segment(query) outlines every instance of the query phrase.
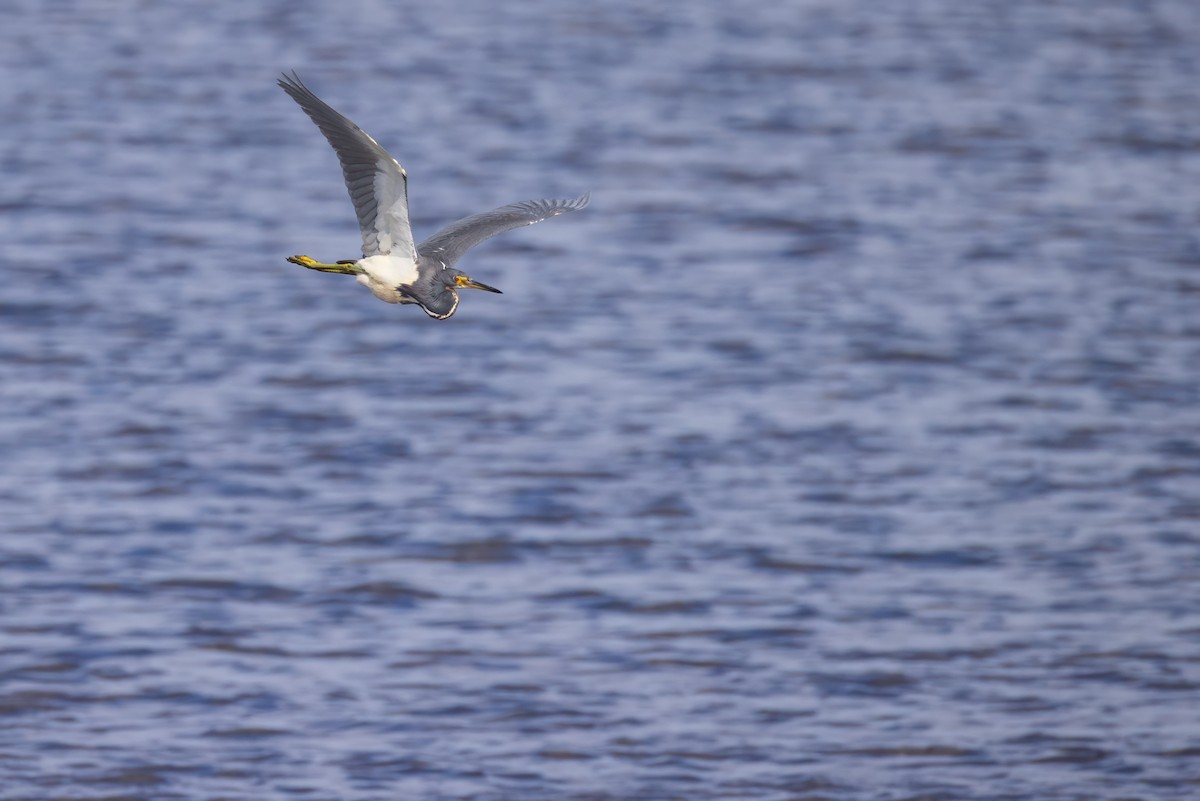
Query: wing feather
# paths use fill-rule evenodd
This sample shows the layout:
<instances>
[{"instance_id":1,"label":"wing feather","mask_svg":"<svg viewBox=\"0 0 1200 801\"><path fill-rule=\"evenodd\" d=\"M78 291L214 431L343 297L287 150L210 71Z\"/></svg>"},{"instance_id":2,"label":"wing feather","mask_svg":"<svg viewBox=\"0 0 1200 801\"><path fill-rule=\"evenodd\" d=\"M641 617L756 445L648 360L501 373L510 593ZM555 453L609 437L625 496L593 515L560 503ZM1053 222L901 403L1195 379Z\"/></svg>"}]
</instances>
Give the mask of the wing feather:
<instances>
[{"instance_id":1,"label":"wing feather","mask_svg":"<svg viewBox=\"0 0 1200 801\"><path fill-rule=\"evenodd\" d=\"M450 224L419 244L417 251L420 255L439 259L448 266L453 264L472 247L487 239L500 233L584 208L590 202L590 193L571 200L529 200L511 204L467 217Z\"/></svg>"},{"instance_id":2,"label":"wing feather","mask_svg":"<svg viewBox=\"0 0 1200 801\"><path fill-rule=\"evenodd\" d=\"M290 76L286 74L277 82L315 123L337 154L348 191L356 211L362 237L364 257L382 254L393 254L415 259L415 251L409 218L406 173L399 163L368 134L319 98L293 72Z\"/></svg>"}]
</instances>

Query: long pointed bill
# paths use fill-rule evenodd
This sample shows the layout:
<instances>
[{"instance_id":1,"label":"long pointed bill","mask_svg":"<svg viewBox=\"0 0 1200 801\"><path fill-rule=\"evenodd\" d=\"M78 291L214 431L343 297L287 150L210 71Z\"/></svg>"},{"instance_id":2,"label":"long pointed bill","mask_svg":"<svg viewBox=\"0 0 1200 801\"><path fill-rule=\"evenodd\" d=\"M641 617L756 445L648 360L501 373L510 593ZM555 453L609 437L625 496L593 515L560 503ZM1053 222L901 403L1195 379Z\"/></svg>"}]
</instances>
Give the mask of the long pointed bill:
<instances>
[{"instance_id":1,"label":"long pointed bill","mask_svg":"<svg viewBox=\"0 0 1200 801\"><path fill-rule=\"evenodd\" d=\"M462 287L471 288L499 294L503 294L500 290L485 284L476 281L467 277L463 276L458 279L459 286Z\"/></svg>"}]
</instances>

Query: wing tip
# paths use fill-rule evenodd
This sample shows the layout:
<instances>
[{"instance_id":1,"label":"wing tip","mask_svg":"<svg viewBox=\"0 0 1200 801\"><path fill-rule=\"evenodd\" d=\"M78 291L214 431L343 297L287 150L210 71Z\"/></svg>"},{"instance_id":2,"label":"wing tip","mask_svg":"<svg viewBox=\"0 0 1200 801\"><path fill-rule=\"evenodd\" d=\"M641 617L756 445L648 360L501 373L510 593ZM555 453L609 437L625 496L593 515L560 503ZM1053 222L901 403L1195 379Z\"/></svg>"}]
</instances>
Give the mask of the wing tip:
<instances>
[{"instance_id":1,"label":"wing tip","mask_svg":"<svg viewBox=\"0 0 1200 801\"><path fill-rule=\"evenodd\" d=\"M590 204L591 198L591 192L590 191L573 199L561 199L549 201L540 201L544 208L548 207L551 216L556 216L566 213L580 210L585 208Z\"/></svg>"},{"instance_id":2,"label":"wing tip","mask_svg":"<svg viewBox=\"0 0 1200 801\"><path fill-rule=\"evenodd\" d=\"M295 69L291 69L290 74L286 71L281 72L281 76L277 81L278 85L286 89L290 86L306 88Z\"/></svg>"}]
</instances>

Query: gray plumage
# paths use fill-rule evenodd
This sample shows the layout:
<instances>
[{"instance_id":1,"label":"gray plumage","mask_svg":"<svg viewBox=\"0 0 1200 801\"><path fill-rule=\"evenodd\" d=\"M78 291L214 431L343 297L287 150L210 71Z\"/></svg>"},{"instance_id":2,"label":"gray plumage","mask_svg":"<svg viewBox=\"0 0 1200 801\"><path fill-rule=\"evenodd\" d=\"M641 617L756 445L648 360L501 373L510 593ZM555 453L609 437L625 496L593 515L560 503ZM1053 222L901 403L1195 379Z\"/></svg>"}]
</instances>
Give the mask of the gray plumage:
<instances>
[{"instance_id":1,"label":"gray plumage","mask_svg":"<svg viewBox=\"0 0 1200 801\"><path fill-rule=\"evenodd\" d=\"M561 214L585 208L590 200L590 193L571 200L532 200L522 201L470 216L450 224L419 244L417 251L421 256L436 257L451 266L469 249L492 236L526 225L530 225Z\"/></svg>"},{"instance_id":2,"label":"gray plumage","mask_svg":"<svg viewBox=\"0 0 1200 801\"><path fill-rule=\"evenodd\" d=\"M346 185L357 214L363 242L363 257L390 253L398 247L412 257L412 236L408 218L407 197L407 175L402 166L381 146L355 123L339 113L315 95L293 71L292 77L285 75L277 82L300 106L318 127L336 153L340 163ZM381 227L384 223L400 235L395 242L389 233L384 233L381 241ZM392 219L380 220L380 202L393 204L383 210Z\"/></svg>"}]
</instances>

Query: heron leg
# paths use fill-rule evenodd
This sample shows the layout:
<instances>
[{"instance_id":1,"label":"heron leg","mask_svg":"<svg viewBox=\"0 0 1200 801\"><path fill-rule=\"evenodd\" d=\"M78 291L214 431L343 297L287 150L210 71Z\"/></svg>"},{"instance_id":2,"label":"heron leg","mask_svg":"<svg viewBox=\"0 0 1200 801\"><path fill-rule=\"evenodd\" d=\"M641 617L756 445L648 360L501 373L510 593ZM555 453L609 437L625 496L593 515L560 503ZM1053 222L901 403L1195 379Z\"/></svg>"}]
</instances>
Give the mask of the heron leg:
<instances>
[{"instance_id":1,"label":"heron leg","mask_svg":"<svg viewBox=\"0 0 1200 801\"><path fill-rule=\"evenodd\" d=\"M287 256L287 261L317 271L332 273L354 275L358 274L360 270L356 268L354 261L341 261L332 264L319 262L306 255Z\"/></svg>"}]
</instances>

